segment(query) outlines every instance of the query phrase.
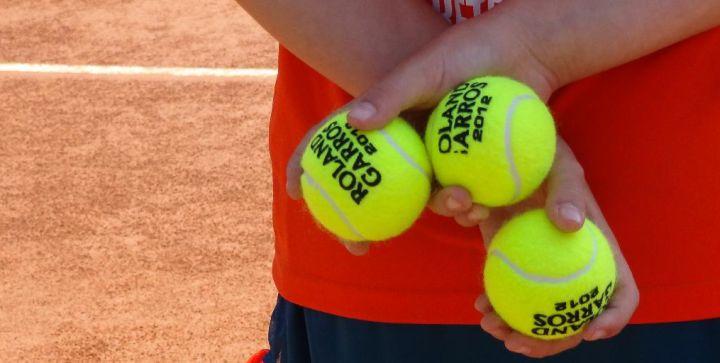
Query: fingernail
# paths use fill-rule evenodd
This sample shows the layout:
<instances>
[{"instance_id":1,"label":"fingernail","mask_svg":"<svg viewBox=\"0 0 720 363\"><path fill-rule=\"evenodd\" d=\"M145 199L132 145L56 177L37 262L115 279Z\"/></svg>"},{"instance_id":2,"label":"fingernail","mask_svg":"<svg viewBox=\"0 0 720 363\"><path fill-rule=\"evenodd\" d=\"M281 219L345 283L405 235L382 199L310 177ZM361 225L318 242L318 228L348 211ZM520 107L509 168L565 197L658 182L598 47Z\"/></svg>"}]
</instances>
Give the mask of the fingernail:
<instances>
[{"instance_id":1,"label":"fingernail","mask_svg":"<svg viewBox=\"0 0 720 363\"><path fill-rule=\"evenodd\" d=\"M373 116L377 111L375 107L371 104L367 102L361 102L354 106L351 110L348 115L349 117L358 121L365 121Z\"/></svg>"},{"instance_id":2,"label":"fingernail","mask_svg":"<svg viewBox=\"0 0 720 363\"><path fill-rule=\"evenodd\" d=\"M559 214L564 218L572 221L578 224L583 224L583 218L581 214L579 209L573 205L569 203L565 203L560 205L559 210Z\"/></svg>"},{"instance_id":3,"label":"fingernail","mask_svg":"<svg viewBox=\"0 0 720 363\"><path fill-rule=\"evenodd\" d=\"M354 242L341 240L341 241L345 246L348 251L352 254L356 256L361 256L366 254L369 250L369 246L367 243L361 242Z\"/></svg>"},{"instance_id":4,"label":"fingernail","mask_svg":"<svg viewBox=\"0 0 720 363\"><path fill-rule=\"evenodd\" d=\"M451 197L449 197L446 201L446 207L451 211L456 211L460 209L461 208L461 204L458 201Z\"/></svg>"},{"instance_id":5,"label":"fingernail","mask_svg":"<svg viewBox=\"0 0 720 363\"><path fill-rule=\"evenodd\" d=\"M592 340L597 340L602 338L605 336L605 332L602 330L597 330L590 336L589 340L594 341Z\"/></svg>"},{"instance_id":6,"label":"fingernail","mask_svg":"<svg viewBox=\"0 0 720 363\"><path fill-rule=\"evenodd\" d=\"M487 217L485 210L481 208L475 207L468 215L468 219L475 221L479 221Z\"/></svg>"}]
</instances>

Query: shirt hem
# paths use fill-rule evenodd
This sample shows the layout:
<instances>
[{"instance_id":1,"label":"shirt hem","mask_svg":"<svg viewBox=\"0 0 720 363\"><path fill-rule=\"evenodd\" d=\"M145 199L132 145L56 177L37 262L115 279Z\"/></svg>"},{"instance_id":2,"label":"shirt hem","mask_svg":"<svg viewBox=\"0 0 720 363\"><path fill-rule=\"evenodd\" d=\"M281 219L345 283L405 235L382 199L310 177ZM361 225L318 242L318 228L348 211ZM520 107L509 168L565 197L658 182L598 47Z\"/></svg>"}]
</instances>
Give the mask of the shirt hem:
<instances>
[{"instance_id":1,"label":"shirt hem","mask_svg":"<svg viewBox=\"0 0 720 363\"><path fill-rule=\"evenodd\" d=\"M462 292L417 293L418 292L359 289L341 285L281 272L277 265L273 266L273 277L279 293L287 300L304 307L330 314L347 318L373 322L416 324L479 325L482 315L474 309L474 302L481 290ZM720 282L704 282L684 285L641 287L640 304L629 324L643 324L694 321L720 317Z\"/></svg>"}]
</instances>

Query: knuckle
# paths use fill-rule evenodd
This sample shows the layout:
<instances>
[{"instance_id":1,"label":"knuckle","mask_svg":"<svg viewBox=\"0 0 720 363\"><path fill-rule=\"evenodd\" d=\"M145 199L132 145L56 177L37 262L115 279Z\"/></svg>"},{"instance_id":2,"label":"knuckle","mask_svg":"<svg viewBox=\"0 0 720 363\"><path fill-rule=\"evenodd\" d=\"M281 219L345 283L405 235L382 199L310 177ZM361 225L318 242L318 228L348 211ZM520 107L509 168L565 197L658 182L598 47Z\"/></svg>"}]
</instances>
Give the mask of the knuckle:
<instances>
[{"instance_id":1,"label":"knuckle","mask_svg":"<svg viewBox=\"0 0 720 363\"><path fill-rule=\"evenodd\" d=\"M433 212L439 215L447 217L449 217L452 215L446 209L444 206L444 203L437 198L433 198L428 205L428 208Z\"/></svg>"},{"instance_id":2,"label":"knuckle","mask_svg":"<svg viewBox=\"0 0 720 363\"><path fill-rule=\"evenodd\" d=\"M488 331L487 332L496 339L500 341L505 341L505 340L507 337L507 332L500 328L496 328L498 329L495 329Z\"/></svg>"},{"instance_id":3,"label":"knuckle","mask_svg":"<svg viewBox=\"0 0 720 363\"><path fill-rule=\"evenodd\" d=\"M471 227L475 225L476 225L476 223L472 221L471 221L464 215L458 215L454 217L455 221L460 225L464 227Z\"/></svg>"}]
</instances>

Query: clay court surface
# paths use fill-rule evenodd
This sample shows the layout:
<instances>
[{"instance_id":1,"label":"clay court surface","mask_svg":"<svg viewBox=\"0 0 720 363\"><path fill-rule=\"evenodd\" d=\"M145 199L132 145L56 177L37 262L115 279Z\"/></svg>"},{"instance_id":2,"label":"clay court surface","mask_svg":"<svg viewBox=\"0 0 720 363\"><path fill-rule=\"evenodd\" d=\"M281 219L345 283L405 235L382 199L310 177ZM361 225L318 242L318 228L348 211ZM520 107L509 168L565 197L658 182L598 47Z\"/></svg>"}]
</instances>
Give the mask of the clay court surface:
<instances>
[{"instance_id":1,"label":"clay court surface","mask_svg":"<svg viewBox=\"0 0 720 363\"><path fill-rule=\"evenodd\" d=\"M265 345L266 324L276 296L270 275L273 241L271 223L271 184L267 146L267 127L274 77L268 76L198 77L127 75L46 74L18 71L0 73L0 361L241 361ZM95 0L3 0L0 6L0 63L87 65L243 69L275 69L277 44L231 0L170 1Z\"/></svg>"}]
</instances>

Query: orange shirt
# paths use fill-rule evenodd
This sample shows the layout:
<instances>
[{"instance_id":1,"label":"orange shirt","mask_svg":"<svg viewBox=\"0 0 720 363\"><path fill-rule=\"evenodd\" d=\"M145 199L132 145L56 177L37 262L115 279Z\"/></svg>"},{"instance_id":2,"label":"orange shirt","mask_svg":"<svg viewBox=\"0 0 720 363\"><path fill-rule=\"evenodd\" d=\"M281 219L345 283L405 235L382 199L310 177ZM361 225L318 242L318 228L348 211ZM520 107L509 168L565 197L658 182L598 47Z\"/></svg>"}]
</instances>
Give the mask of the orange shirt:
<instances>
[{"instance_id":1,"label":"orange shirt","mask_svg":"<svg viewBox=\"0 0 720 363\"><path fill-rule=\"evenodd\" d=\"M634 323L676 321L720 317L720 238L714 227L720 225L720 37L720 27L636 61L569 85L555 94L550 102L561 132L575 152L632 269L641 292L641 303L633 318ZM458 324L478 324L481 317L473 308L473 301L481 291L481 274L485 251L477 228L462 228L452 220L426 211L413 228L398 238L374 246L367 256L355 257L315 223L302 202L290 201L285 192L285 168L292 151L310 127L349 100L350 96L281 47L274 104L270 125L270 143L274 188L273 210L276 247L273 274L279 293L296 304L337 315L371 321Z\"/></svg>"}]
</instances>

